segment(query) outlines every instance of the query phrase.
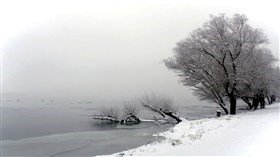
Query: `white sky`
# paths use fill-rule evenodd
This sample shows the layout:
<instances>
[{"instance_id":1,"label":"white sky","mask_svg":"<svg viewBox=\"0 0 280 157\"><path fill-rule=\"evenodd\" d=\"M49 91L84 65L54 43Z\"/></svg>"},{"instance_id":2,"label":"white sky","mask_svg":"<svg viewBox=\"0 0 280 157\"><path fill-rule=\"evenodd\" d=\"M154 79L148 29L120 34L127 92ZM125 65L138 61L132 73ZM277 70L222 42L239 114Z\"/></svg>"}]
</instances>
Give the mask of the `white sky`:
<instances>
[{"instance_id":1,"label":"white sky","mask_svg":"<svg viewBox=\"0 0 280 157\"><path fill-rule=\"evenodd\" d=\"M209 19L209 14L225 13L229 16L235 13L245 14L248 18L250 24L254 27L263 28L271 42L270 46L275 56L279 56L279 29L279 14L277 1L267 0L263 1L241 0L114 0L87 1L79 0L74 1L68 0L63 1L17 0L0 0L0 18L2 57L2 89L4 94L28 95L43 97L74 97L99 98L117 100L128 99L148 91L153 91L172 96L177 100L190 100L195 99L187 88L178 83L178 79L172 71L168 71L161 61L166 58L172 56L172 49L178 41L186 37L188 33L200 26Z\"/></svg>"}]
</instances>

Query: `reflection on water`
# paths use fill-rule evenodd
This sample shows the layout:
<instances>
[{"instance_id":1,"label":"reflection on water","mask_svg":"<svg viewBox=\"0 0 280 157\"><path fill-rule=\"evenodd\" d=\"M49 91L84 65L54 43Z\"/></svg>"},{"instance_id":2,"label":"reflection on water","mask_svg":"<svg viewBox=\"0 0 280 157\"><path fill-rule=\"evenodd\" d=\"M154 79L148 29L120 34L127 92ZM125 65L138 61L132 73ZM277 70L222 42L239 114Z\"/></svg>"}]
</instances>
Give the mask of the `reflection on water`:
<instances>
[{"instance_id":1,"label":"reflection on water","mask_svg":"<svg viewBox=\"0 0 280 157\"><path fill-rule=\"evenodd\" d=\"M92 123L92 127L95 128L96 127L100 129L101 130L111 130L116 128L118 124L113 122L105 121L95 121Z\"/></svg>"}]
</instances>

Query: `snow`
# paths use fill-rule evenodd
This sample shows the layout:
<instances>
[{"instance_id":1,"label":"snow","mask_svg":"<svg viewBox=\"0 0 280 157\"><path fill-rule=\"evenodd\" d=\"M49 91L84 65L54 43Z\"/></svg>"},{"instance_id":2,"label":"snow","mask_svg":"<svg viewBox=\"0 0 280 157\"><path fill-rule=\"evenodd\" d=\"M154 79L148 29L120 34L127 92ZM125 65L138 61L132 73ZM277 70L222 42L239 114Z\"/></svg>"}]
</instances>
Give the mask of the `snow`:
<instances>
[{"instance_id":1,"label":"snow","mask_svg":"<svg viewBox=\"0 0 280 157\"><path fill-rule=\"evenodd\" d=\"M164 137L164 139L150 144L126 151L113 154L112 156L132 155L137 156L176 156L180 155L189 156L201 155L205 156L218 156L222 155L225 156L229 155L234 156L280 156L279 149L278 149L280 142L279 134L280 129L279 120L279 103L277 104L267 105L266 108L250 112L242 113L234 116L230 115L217 118L211 118L192 121L185 120L168 131L159 134Z\"/></svg>"}]
</instances>

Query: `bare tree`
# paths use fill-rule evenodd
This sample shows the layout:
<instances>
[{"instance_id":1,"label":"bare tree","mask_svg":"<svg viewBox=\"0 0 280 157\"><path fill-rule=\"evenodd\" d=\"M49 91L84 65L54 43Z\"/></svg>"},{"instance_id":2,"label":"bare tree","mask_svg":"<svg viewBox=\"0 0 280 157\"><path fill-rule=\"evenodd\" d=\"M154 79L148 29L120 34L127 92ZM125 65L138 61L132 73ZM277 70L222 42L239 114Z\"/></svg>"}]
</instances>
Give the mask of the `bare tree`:
<instances>
[{"instance_id":1,"label":"bare tree","mask_svg":"<svg viewBox=\"0 0 280 157\"><path fill-rule=\"evenodd\" d=\"M225 113L228 113L225 107L225 97L229 100L230 106L230 114L236 114L236 101L237 97L236 94L238 83L238 75L242 67L238 64L242 59L247 58L249 54L254 53L260 49L265 47L268 42L268 40L261 29L255 29L248 25L247 18L243 15L236 14L231 19L222 14L217 16L211 16L210 21L206 22L202 27L192 32L189 37L177 43L177 45L174 49L174 56L168 59L164 60L165 63L168 68L175 71L181 78L182 83L187 86L192 87L200 98L204 100L208 100L217 103L224 109Z\"/></svg>"},{"instance_id":2,"label":"bare tree","mask_svg":"<svg viewBox=\"0 0 280 157\"><path fill-rule=\"evenodd\" d=\"M123 112L124 116L131 115L131 114L136 116L137 115L140 113L140 109L139 104L137 101L133 100L134 101L126 101L122 104L124 104L123 108Z\"/></svg>"},{"instance_id":3,"label":"bare tree","mask_svg":"<svg viewBox=\"0 0 280 157\"><path fill-rule=\"evenodd\" d=\"M164 123L170 123L169 118L171 118L177 121L177 123L181 122L182 121L178 114L177 115L178 109L176 105L175 107L173 100L169 97L161 95L156 95L154 93L150 94L146 94L139 98L138 100L126 101L123 104L120 108L115 106L116 107L109 106L100 108L97 114L94 114L94 119L109 121L118 123L123 124L137 124L141 122L145 122L150 123L150 122L163 124ZM141 119L137 117L140 111L140 105L141 105L146 108L161 115L165 119L157 119L157 118L149 120L150 119Z\"/></svg>"},{"instance_id":4,"label":"bare tree","mask_svg":"<svg viewBox=\"0 0 280 157\"><path fill-rule=\"evenodd\" d=\"M117 106L111 107L113 106L106 106L99 109L97 114L94 114L93 118L95 119L109 121L118 123L123 124L137 124L141 122L141 121L137 116L137 115L140 111L140 109L133 100L129 102L125 102L123 106L120 108Z\"/></svg>"},{"instance_id":5,"label":"bare tree","mask_svg":"<svg viewBox=\"0 0 280 157\"><path fill-rule=\"evenodd\" d=\"M128 123L132 124L130 123L136 124L134 123L139 123L142 121L136 116L139 114L140 110L140 108L137 102L135 101L128 101L124 102L124 105L122 110L123 112L124 117L122 121L120 122L124 123Z\"/></svg>"},{"instance_id":6,"label":"bare tree","mask_svg":"<svg viewBox=\"0 0 280 157\"><path fill-rule=\"evenodd\" d=\"M172 99L170 97L164 96L156 95L153 93L149 94L146 94L141 97L140 98L139 100L143 107L147 108L150 110L159 114L166 119L169 117L176 120L178 124L179 123L182 121L178 115L177 113L178 109L174 104Z\"/></svg>"},{"instance_id":7,"label":"bare tree","mask_svg":"<svg viewBox=\"0 0 280 157\"><path fill-rule=\"evenodd\" d=\"M119 108L115 106L116 107L109 106L105 106L107 107L101 107L98 111L98 113L94 115L94 119L105 120L111 121L114 122L120 122L119 116L120 116Z\"/></svg>"}]
</instances>

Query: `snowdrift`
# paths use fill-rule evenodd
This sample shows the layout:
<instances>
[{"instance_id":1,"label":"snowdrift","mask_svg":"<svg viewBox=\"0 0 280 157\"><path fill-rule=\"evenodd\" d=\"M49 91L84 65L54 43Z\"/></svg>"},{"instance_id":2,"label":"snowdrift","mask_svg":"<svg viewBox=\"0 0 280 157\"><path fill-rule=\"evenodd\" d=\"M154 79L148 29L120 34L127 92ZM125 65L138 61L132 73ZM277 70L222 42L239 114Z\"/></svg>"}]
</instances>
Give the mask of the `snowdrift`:
<instances>
[{"instance_id":1,"label":"snowdrift","mask_svg":"<svg viewBox=\"0 0 280 157\"><path fill-rule=\"evenodd\" d=\"M204 119L192 121L185 120L173 128L166 132L161 133L159 134L165 138L150 144L126 151L117 153L110 156L129 156L133 155L138 156L158 156L197 155L216 156L224 155L269 156L279 156L280 154L278 148L280 141L279 135L280 131L279 118L279 103L275 104L269 105L264 109L239 114L234 116L229 115L218 118Z\"/></svg>"}]
</instances>

